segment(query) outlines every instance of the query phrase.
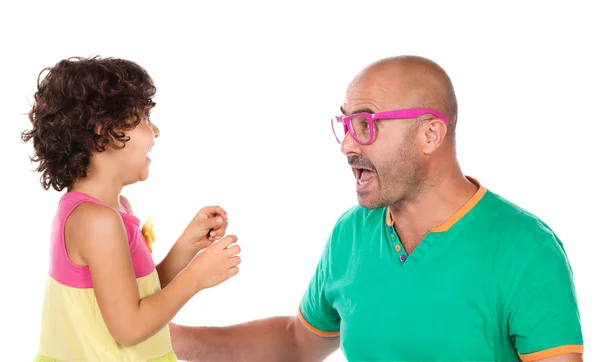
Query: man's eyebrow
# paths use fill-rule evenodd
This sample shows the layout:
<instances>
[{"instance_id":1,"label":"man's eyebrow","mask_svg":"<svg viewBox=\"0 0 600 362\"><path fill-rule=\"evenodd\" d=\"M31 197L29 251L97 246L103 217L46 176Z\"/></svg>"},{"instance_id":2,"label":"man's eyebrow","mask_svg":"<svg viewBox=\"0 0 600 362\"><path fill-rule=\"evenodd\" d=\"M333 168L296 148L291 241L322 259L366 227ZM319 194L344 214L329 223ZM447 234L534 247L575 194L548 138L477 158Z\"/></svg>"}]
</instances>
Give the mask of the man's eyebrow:
<instances>
[{"instance_id":1,"label":"man's eyebrow","mask_svg":"<svg viewBox=\"0 0 600 362\"><path fill-rule=\"evenodd\" d=\"M375 113L375 112L368 108L360 108L362 109L358 109L352 112L351 114L365 113L369 113L371 114ZM347 113L343 108L343 106L341 106L340 109L343 115L347 115Z\"/></svg>"},{"instance_id":2,"label":"man's eyebrow","mask_svg":"<svg viewBox=\"0 0 600 362\"><path fill-rule=\"evenodd\" d=\"M375 112L368 108L360 108L362 109L358 109L352 112L352 114L364 113L368 113L372 114L375 113Z\"/></svg>"}]
</instances>

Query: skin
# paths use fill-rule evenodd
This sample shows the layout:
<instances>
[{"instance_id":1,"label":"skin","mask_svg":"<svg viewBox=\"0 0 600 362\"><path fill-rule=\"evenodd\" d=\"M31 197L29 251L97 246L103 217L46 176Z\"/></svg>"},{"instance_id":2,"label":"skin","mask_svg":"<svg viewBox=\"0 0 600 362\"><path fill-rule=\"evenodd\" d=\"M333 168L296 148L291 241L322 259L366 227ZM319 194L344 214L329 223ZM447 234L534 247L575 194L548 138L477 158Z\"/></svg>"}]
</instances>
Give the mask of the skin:
<instances>
[{"instance_id":1,"label":"skin","mask_svg":"<svg viewBox=\"0 0 600 362\"><path fill-rule=\"evenodd\" d=\"M356 175L364 167L375 173L369 183L357 191L359 205L370 209L389 206L396 229L408 253L413 251L425 234L451 217L477 190L477 186L468 181L462 173L456 158L454 128L449 129L445 122L432 116L423 116L418 119L375 120L375 139L370 145L359 145L348 133L342 142L342 149ZM420 107L436 109L446 115L453 126L456 121L456 102L445 100L454 97L450 81L443 70L433 62L415 57L404 57L395 61L387 59L379 62L359 74L350 84L342 110L347 115L366 111L374 113L390 110Z\"/></svg>"},{"instance_id":2,"label":"skin","mask_svg":"<svg viewBox=\"0 0 600 362\"><path fill-rule=\"evenodd\" d=\"M106 205L85 202L75 208L65 223L65 244L69 258L77 265L89 267L95 295L103 318L113 338L123 346L133 346L147 339L166 326L187 301L200 291L216 285L237 274L240 248L234 244L238 239L233 235L223 237L227 226L227 214L218 206L205 207L196 214L163 261L157 267L162 290L147 298L140 298L131 259L127 236L119 211L125 211L119 201L123 201L131 213L132 207L128 200L119 194L124 186L146 180L149 174L150 159L146 156L161 131L145 117L135 129L126 131L130 139L122 149L109 149L104 152L93 154L88 176L74 184L69 191L83 192L101 201Z\"/></svg>"},{"instance_id":3,"label":"skin","mask_svg":"<svg viewBox=\"0 0 600 362\"><path fill-rule=\"evenodd\" d=\"M396 57L378 61L359 73L349 85L344 103L341 108L345 115L364 112L376 112L417 107L435 109L450 118L448 123L429 115L414 119L376 120L375 141L368 145L359 145L348 133L342 142L341 148L357 177L366 169L372 172L373 177L364 185L357 184L357 195L360 205L367 208L389 207L398 234L408 253L412 252L427 233L447 220L476 193L477 187L463 175L456 157L455 131L457 114L456 100L450 79L437 64L421 57ZM171 332L174 349L180 359L192 361L322 361L339 347L339 337L322 337L312 333L295 316L270 318L226 327L189 327L171 324ZM539 361L550 362L581 362L581 354L564 354Z\"/></svg>"}]
</instances>

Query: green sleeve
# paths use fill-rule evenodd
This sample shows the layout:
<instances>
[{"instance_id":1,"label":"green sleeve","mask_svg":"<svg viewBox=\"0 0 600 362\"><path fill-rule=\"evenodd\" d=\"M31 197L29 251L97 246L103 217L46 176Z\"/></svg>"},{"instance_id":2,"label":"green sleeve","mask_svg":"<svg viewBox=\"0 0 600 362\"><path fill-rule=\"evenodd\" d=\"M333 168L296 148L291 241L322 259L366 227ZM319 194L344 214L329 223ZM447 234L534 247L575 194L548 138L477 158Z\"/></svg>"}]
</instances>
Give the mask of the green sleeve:
<instances>
[{"instance_id":1,"label":"green sleeve","mask_svg":"<svg viewBox=\"0 0 600 362\"><path fill-rule=\"evenodd\" d=\"M325 336L330 335L334 335L340 331L340 317L327 296L327 292L331 277L332 258L331 247L332 236L330 236L322 254L315 272L306 291L301 300L300 307L299 306L301 316L304 320L315 333Z\"/></svg>"},{"instance_id":2,"label":"green sleeve","mask_svg":"<svg viewBox=\"0 0 600 362\"><path fill-rule=\"evenodd\" d=\"M518 352L521 356L534 353L539 354L553 353L557 354L582 351L583 341L575 289L570 264L560 241L553 235L540 244L531 257L508 305L508 324L510 336Z\"/></svg>"}]
</instances>

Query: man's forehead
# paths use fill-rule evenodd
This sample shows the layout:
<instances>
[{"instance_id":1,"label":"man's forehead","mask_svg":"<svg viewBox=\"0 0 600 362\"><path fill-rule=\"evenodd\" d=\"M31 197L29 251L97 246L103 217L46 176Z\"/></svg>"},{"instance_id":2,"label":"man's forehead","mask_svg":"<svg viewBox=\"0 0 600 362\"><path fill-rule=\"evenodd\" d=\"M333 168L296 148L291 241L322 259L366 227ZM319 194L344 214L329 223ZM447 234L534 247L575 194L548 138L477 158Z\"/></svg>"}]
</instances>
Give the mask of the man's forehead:
<instances>
[{"instance_id":1,"label":"man's forehead","mask_svg":"<svg viewBox=\"0 0 600 362\"><path fill-rule=\"evenodd\" d=\"M342 108L345 114L356 113L357 109L365 110L366 109L372 110L372 112L377 112L385 110L392 103L397 103L401 100L399 99L394 100L394 98L399 98L400 94L390 86L384 82L380 83L368 82L355 82L348 87L346 91Z\"/></svg>"}]
</instances>

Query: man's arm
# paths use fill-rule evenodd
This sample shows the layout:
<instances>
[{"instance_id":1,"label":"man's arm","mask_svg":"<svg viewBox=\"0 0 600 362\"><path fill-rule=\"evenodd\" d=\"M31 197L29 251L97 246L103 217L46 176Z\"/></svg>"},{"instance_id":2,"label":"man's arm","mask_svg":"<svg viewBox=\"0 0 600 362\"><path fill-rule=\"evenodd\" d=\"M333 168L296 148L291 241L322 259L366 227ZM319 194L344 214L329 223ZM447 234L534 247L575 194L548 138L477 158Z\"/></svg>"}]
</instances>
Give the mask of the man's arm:
<instances>
[{"instance_id":1,"label":"man's arm","mask_svg":"<svg viewBox=\"0 0 600 362\"><path fill-rule=\"evenodd\" d=\"M170 324L173 348L178 358L189 361L232 362L258 361L265 362L315 362L322 361L339 347L340 317L325 293L327 283L332 280L330 273L332 260L331 253L331 236L330 236L311 281L300 303L297 315L292 317L276 317L258 320L227 327L187 327Z\"/></svg>"},{"instance_id":2,"label":"man's arm","mask_svg":"<svg viewBox=\"0 0 600 362\"><path fill-rule=\"evenodd\" d=\"M254 321L227 327L188 327L172 324L170 326L173 347L178 358L187 361L222 361L241 362L252 361L275 362L313 362L322 361L333 352L339 348L339 337L321 337L311 332L303 325L298 317L276 317Z\"/></svg>"},{"instance_id":3,"label":"man's arm","mask_svg":"<svg viewBox=\"0 0 600 362\"><path fill-rule=\"evenodd\" d=\"M522 361L527 362L535 361L552 362L581 362L584 346L577 301L570 264L561 243L554 234L540 243L529 259L520 279L514 286L512 297L508 299L507 307L509 332Z\"/></svg>"}]
</instances>

